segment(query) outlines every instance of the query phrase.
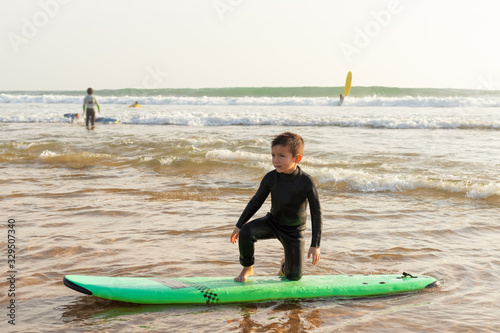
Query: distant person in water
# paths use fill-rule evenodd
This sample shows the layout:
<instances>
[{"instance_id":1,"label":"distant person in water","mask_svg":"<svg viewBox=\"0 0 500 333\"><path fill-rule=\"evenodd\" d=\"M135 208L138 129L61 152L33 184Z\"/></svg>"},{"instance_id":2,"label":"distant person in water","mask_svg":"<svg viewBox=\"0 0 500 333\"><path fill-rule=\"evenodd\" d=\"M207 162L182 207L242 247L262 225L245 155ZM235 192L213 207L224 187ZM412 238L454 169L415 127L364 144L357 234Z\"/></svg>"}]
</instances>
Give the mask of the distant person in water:
<instances>
[{"instance_id":1,"label":"distant person in water","mask_svg":"<svg viewBox=\"0 0 500 333\"><path fill-rule=\"evenodd\" d=\"M341 93L340 95L340 99L338 103L338 106L342 106L344 99L344 97Z\"/></svg>"},{"instance_id":2,"label":"distant person in water","mask_svg":"<svg viewBox=\"0 0 500 333\"><path fill-rule=\"evenodd\" d=\"M69 113L62 115L67 118L71 118L71 120L75 121L79 119L80 119L80 114L78 113Z\"/></svg>"},{"instance_id":3,"label":"distant person in water","mask_svg":"<svg viewBox=\"0 0 500 333\"><path fill-rule=\"evenodd\" d=\"M99 112L100 114L101 110L100 112L100 106L97 100L93 94L93 89L88 87L87 92L88 95L84 98L83 107L83 114L87 113L86 114L86 128L89 129L94 129L95 123L95 107L96 105ZM91 128L89 128L89 123L91 124Z\"/></svg>"},{"instance_id":4,"label":"distant person in water","mask_svg":"<svg viewBox=\"0 0 500 333\"><path fill-rule=\"evenodd\" d=\"M129 106L130 107L141 107L141 104L140 106L137 100L135 103Z\"/></svg>"}]
</instances>

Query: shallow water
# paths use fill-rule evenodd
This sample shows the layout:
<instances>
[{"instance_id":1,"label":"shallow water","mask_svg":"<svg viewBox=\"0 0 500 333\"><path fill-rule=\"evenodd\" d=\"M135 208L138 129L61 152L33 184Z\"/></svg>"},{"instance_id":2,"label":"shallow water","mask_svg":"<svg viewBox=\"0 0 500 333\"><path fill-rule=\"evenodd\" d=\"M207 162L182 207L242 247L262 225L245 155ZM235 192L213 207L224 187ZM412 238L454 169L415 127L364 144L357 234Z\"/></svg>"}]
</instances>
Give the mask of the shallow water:
<instances>
[{"instance_id":1,"label":"shallow water","mask_svg":"<svg viewBox=\"0 0 500 333\"><path fill-rule=\"evenodd\" d=\"M500 116L492 109L460 109L458 115L464 119L476 119L480 126L463 127L436 126L436 120L450 124L457 121L457 109L355 108L243 106L145 106L137 116L116 106L107 106L106 116L123 119L120 124L97 124L95 131L86 131L82 124L47 115L62 114L75 106L61 104L0 105L2 114L33 115L30 121L0 122L0 202L5 222L1 224L2 244L7 244L8 219L16 220L16 327L7 323L9 281L1 280L2 329L27 332L54 331L316 331L427 332L460 331L488 332L500 330L499 292L495 282L500 278L499 235L500 230L499 131L492 126L485 128L484 123L498 123ZM211 306L146 306L107 301L77 293L61 284L65 274L120 276L234 276L240 271L237 247L228 241L233 226L265 173L271 169L269 143L273 136L287 129L301 134L306 142L306 155L300 166L317 180L324 216L321 260L319 266L305 265L305 274L347 274L408 273L434 276L442 282L440 288L415 294L355 300L296 300ZM256 275L276 275L282 252L276 240L257 243ZM166 119L204 119L205 123L142 124L137 119L152 119ZM428 126L406 126L413 120ZM257 215L263 215L269 208L267 202ZM36 117L53 121L33 122ZM272 122L284 118L285 123Z\"/></svg>"}]
</instances>

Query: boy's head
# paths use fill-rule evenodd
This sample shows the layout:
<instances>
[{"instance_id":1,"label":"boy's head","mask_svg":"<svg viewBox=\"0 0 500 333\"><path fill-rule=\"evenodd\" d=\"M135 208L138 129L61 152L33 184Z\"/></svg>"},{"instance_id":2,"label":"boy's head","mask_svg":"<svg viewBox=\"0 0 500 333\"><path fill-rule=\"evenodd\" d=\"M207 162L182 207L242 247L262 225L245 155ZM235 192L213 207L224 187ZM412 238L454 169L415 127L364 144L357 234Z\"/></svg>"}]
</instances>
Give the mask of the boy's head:
<instances>
[{"instance_id":1,"label":"boy's head","mask_svg":"<svg viewBox=\"0 0 500 333\"><path fill-rule=\"evenodd\" d=\"M303 139L299 135L289 132L285 132L275 137L271 146L273 165L278 173L293 174L296 169L298 164L301 160L304 152L304 146Z\"/></svg>"},{"instance_id":2,"label":"boy's head","mask_svg":"<svg viewBox=\"0 0 500 333\"><path fill-rule=\"evenodd\" d=\"M89 95L93 94L93 89L92 88L88 88L87 91L87 92Z\"/></svg>"},{"instance_id":3,"label":"boy's head","mask_svg":"<svg viewBox=\"0 0 500 333\"><path fill-rule=\"evenodd\" d=\"M304 155L304 142L301 136L297 134L289 132L285 132L276 136L271 143L271 147L278 146L283 146L288 148L293 157L302 156Z\"/></svg>"}]
</instances>

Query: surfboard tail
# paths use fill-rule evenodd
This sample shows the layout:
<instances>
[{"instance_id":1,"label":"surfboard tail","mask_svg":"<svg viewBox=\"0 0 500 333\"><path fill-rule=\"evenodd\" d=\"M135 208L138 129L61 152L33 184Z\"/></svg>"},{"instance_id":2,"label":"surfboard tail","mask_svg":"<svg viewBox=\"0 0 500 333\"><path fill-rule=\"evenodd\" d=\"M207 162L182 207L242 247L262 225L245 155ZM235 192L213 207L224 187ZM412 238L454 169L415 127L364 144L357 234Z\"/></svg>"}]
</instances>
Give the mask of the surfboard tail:
<instances>
[{"instance_id":1,"label":"surfboard tail","mask_svg":"<svg viewBox=\"0 0 500 333\"><path fill-rule=\"evenodd\" d=\"M74 283L64 276L63 281L64 285L76 291L89 295L93 295L92 292L85 288L81 287L81 286Z\"/></svg>"},{"instance_id":2,"label":"surfboard tail","mask_svg":"<svg viewBox=\"0 0 500 333\"><path fill-rule=\"evenodd\" d=\"M424 288L426 289L435 288L439 286L440 284L438 280L435 281L429 284Z\"/></svg>"}]
</instances>

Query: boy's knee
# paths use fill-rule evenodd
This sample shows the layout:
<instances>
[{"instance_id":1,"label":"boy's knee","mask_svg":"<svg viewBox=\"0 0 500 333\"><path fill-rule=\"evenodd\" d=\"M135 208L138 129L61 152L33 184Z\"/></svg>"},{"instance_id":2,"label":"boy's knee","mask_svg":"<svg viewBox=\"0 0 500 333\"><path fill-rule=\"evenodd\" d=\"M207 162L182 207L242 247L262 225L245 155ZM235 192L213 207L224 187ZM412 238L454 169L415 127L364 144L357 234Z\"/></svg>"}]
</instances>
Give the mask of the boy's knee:
<instances>
[{"instance_id":1,"label":"boy's knee","mask_svg":"<svg viewBox=\"0 0 500 333\"><path fill-rule=\"evenodd\" d=\"M286 278L291 281L297 281L301 279L302 275L302 273L300 272L292 272L294 273L290 273L286 275Z\"/></svg>"},{"instance_id":2,"label":"boy's knee","mask_svg":"<svg viewBox=\"0 0 500 333\"><path fill-rule=\"evenodd\" d=\"M243 225L239 232L239 236L240 240L241 238L245 239L251 237L251 233L250 228L247 227L247 224Z\"/></svg>"}]
</instances>

